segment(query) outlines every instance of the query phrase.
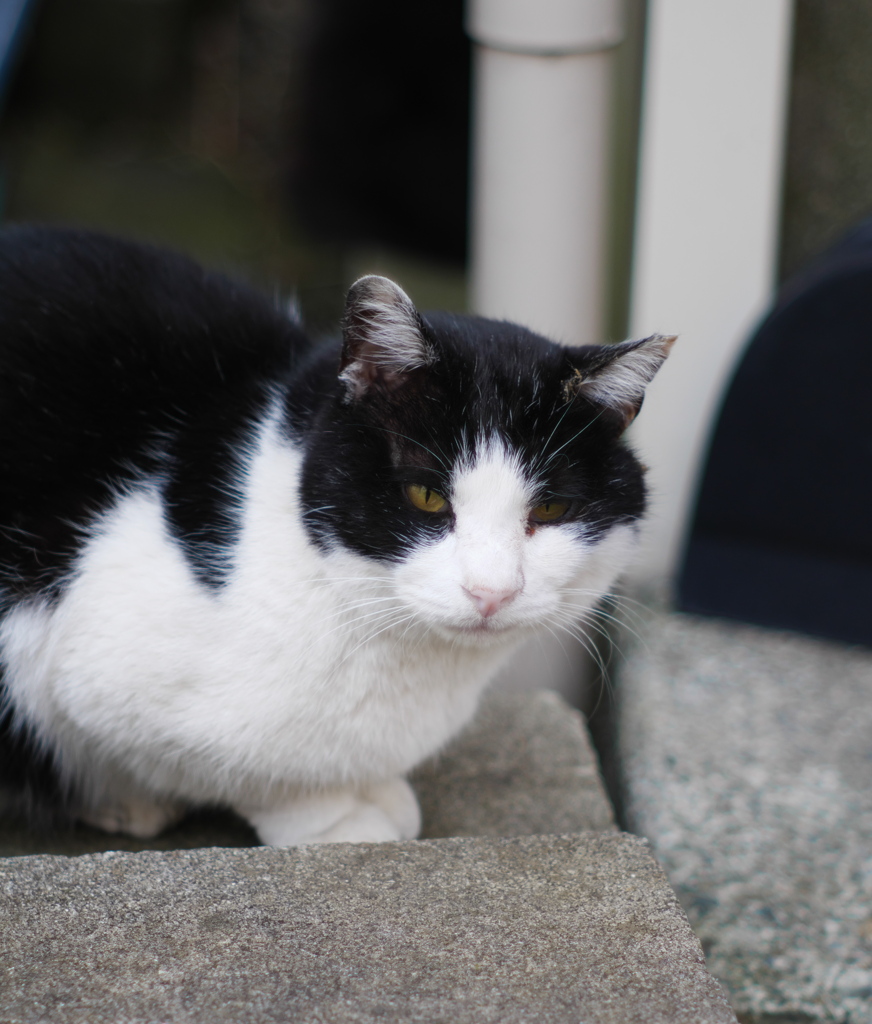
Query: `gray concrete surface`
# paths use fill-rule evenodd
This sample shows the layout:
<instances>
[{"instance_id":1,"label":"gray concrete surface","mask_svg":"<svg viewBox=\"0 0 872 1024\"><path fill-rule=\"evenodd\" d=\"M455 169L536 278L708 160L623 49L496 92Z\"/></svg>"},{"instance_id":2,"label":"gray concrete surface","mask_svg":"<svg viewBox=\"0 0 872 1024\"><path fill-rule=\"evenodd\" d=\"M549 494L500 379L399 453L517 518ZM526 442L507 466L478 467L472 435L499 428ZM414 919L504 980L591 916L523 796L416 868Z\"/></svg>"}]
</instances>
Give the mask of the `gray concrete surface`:
<instances>
[{"instance_id":1,"label":"gray concrete surface","mask_svg":"<svg viewBox=\"0 0 872 1024\"><path fill-rule=\"evenodd\" d=\"M614 829L612 809L601 782L597 762L581 715L549 690L507 694L496 690L487 696L476 719L448 749L416 772L413 782L422 805L424 838L479 835L502 836ZM46 853L76 855L107 850L184 849L211 846L251 846L258 841L247 825L228 814L200 813L153 840L141 841L128 837L107 834L81 826L53 833L36 832L20 819L0 820L0 856Z\"/></svg>"},{"instance_id":2,"label":"gray concrete surface","mask_svg":"<svg viewBox=\"0 0 872 1024\"><path fill-rule=\"evenodd\" d=\"M701 949L661 871L642 840L613 832L573 836L443 840L392 844L315 846L296 850L250 849L98 854L75 858L36 856L0 861L0 1016L4 1022L126 1022L413 1022L469 1024L726 1024L735 1020L719 986L705 970Z\"/></svg>"},{"instance_id":3,"label":"gray concrete surface","mask_svg":"<svg viewBox=\"0 0 872 1024\"><path fill-rule=\"evenodd\" d=\"M649 838L707 952L709 969L722 981L741 1020L771 1024L818 1021L863 1024L872 1020L872 652L754 628L672 614L655 613L638 629L642 640L626 638L622 645L628 657L618 681L620 744L629 828Z\"/></svg>"},{"instance_id":4,"label":"gray concrete surface","mask_svg":"<svg viewBox=\"0 0 872 1024\"><path fill-rule=\"evenodd\" d=\"M603 788L598 765L581 713L569 707L558 695L548 690L522 693L491 693L473 723L442 755L418 770L411 779L421 801L425 838L461 836L516 836L543 833L567 833L587 830L600 831L615 829L613 810Z\"/></svg>"}]
</instances>

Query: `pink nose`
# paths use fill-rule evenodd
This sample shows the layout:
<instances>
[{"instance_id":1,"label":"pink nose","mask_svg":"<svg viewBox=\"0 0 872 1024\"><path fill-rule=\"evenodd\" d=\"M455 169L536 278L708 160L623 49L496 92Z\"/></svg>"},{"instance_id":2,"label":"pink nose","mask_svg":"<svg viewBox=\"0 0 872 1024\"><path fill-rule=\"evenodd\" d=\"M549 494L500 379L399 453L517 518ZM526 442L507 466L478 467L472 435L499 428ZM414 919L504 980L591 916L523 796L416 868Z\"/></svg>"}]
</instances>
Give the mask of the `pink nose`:
<instances>
[{"instance_id":1,"label":"pink nose","mask_svg":"<svg viewBox=\"0 0 872 1024\"><path fill-rule=\"evenodd\" d=\"M463 588L482 616L486 618L490 617L512 601L520 591L520 588L497 590L492 590L484 588L476 588L470 589L465 587Z\"/></svg>"}]
</instances>

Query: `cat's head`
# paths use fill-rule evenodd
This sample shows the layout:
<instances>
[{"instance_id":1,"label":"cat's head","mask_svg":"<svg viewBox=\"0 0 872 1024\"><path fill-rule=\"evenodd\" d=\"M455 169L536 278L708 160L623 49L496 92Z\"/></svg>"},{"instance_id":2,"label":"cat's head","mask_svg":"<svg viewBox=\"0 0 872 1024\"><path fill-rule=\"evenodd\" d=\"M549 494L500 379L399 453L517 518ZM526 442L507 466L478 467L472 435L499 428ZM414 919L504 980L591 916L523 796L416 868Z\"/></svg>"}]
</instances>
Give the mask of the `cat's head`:
<instances>
[{"instance_id":1,"label":"cat's head","mask_svg":"<svg viewBox=\"0 0 872 1024\"><path fill-rule=\"evenodd\" d=\"M301 491L308 527L321 547L355 552L391 574L399 599L418 620L446 635L476 643L542 623L562 624L561 619L594 604L626 565L646 501L642 467L620 438L641 407L645 389L666 357L674 339L658 336L611 346L561 347L517 325L477 317L419 313L402 289L385 278L369 276L355 283L348 296L334 401L314 432L307 454Z\"/></svg>"}]
</instances>

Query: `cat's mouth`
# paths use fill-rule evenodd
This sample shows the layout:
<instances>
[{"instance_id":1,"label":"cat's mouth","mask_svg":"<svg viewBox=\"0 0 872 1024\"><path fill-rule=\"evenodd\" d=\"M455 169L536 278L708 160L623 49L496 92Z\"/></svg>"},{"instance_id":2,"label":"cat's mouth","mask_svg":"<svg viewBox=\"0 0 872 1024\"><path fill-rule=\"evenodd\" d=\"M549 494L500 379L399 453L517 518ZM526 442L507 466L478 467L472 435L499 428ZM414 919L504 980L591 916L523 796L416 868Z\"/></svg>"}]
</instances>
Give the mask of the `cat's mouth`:
<instances>
[{"instance_id":1,"label":"cat's mouth","mask_svg":"<svg viewBox=\"0 0 872 1024\"><path fill-rule=\"evenodd\" d=\"M476 639L497 639L517 631L517 626L510 623L496 623L489 617L478 622L459 624L450 628L453 634Z\"/></svg>"}]
</instances>

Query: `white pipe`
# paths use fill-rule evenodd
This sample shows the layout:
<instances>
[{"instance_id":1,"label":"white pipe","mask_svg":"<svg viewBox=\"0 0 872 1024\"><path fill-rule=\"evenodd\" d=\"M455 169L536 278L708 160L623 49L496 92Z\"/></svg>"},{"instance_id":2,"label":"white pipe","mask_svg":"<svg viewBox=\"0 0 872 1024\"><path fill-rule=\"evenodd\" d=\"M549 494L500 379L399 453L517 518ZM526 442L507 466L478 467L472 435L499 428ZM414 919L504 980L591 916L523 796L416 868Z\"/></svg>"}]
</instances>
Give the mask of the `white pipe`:
<instances>
[{"instance_id":1,"label":"white pipe","mask_svg":"<svg viewBox=\"0 0 872 1024\"><path fill-rule=\"evenodd\" d=\"M652 384L632 433L646 463L651 466L652 513L639 566L639 579L652 580L672 576L680 554L705 445L722 392L745 338L772 298L779 220L792 17L791 0L733 0L729 3L702 3L698 0L649 0L641 148L630 328L634 337L657 332L680 334L667 364Z\"/></svg>"},{"instance_id":2,"label":"white pipe","mask_svg":"<svg viewBox=\"0 0 872 1024\"><path fill-rule=\"evenodd\" d=\"M565 343L601 342L605 318L604 230L608 207L607 172L611 49L622 39L622 0L468 0L466 29L475 43L471 231L471 306L480 314L517 321ZM578 702L589 664L581 647L566 639L543 638L526 647L503 675L500 683L508 688L553 687Z\"/></svg>"},{"instance_id":3,"label":"white pipe","mask_svg":"<svg viewBox=\"0 0 872 1024\"><path fill-rule=\"evenodd\" d=\"M518 53L565 55L607 49L617 45L623 37L622 4L617 0L472 0L467 6L466 27L469 36L482 46Z\"/></svg>"},{"instance_id":4,"label":"white pipe","mask_svg":"<svg viewBox=\"0 0 872 1024\"><path fill-rule=\"evenodd\" d=\"M471 260L471 304L476 313L518 321L566 343L587 343L602 340L605 307L604 248L605 215L608 208L607 161L609 142L610 51L622 37L622 5L620 0L471 0L467 8L467 31L475 43Z\"/></svg>"}]
</instances>

